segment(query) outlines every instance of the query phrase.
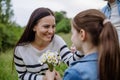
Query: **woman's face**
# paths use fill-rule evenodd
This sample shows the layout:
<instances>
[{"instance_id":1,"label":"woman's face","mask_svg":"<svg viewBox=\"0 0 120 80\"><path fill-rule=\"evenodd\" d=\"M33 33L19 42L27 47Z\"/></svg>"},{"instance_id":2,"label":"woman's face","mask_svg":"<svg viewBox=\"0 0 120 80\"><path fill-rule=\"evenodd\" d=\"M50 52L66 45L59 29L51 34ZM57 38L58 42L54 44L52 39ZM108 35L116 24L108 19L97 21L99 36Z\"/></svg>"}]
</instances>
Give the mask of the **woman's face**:
<instances>
[{"instance_id":1,"label":"woman's face","mask_svg":"<svg viewBox=\"0 0 120 80\"><path fill-rule=\"evenodd\" d=\"M51 15L49 16L43 17L43 18L39 20L38 24L33 28L33 31L37 32L35 34L35 40L43 42L50 42L55 32L55 24L56 26L55 21L55 17Z\"/></svg>"},{"instance_id":2,"label":"woman's face","mask_svg":"<svg viewBox=\"0 0 120 80\"><path fill-rule=\"evenodd\" d=\"M81 50L81 44L80 33L78 32L77 31L72 25L72 30L71 28L72 33L71 40L74 45L75 46L77 50Z\"/></svg>"}]
</instances>

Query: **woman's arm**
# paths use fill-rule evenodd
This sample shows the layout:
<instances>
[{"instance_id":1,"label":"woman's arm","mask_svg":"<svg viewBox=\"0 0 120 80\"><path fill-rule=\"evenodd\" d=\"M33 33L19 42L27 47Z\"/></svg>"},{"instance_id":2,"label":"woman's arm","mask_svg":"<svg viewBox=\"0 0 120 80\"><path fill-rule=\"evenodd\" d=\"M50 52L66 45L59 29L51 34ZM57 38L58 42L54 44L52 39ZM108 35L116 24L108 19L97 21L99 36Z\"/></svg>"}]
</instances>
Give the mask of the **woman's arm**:
<instances>
[{"instance_id":1,"label":"woman's arm","mask_svg":"<svg viewBox=\"0 0 120 80\"><path fill-rule=\"evenodd\" d=\"M55 40L57 49L58 47L60 51L60 55L62 59L62 61L63 61L68 65L69 65L74 61L78 60L82 57L84 56L80 53L82 52L76 51L74 52L76 53L72 53L65 42L61 37L56 35Z\"/></svg>"},{"instance_id":2,"label":"woman's arm","mask_svg":"<svg viewBox=\"0 0 120 80\"><path fill-rule=\"evenodd\" d=\"M16 48L14 56L14 61L16 70L18 74L19 79L22 80L43 80L43 75L39 75L36 73L32 73L27 71L27 67L24 62L19 52L18 48Z\"/></svg>"}]
</instances>

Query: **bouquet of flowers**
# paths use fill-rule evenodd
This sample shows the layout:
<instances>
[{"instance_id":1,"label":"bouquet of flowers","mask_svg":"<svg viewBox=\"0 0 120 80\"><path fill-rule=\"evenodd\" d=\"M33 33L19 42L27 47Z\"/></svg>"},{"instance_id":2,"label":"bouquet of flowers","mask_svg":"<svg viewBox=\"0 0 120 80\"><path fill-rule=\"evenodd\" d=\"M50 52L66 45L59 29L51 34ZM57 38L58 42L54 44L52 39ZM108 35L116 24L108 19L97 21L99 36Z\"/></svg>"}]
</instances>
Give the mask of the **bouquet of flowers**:
<instances>
[{"instance_id":1,"label":"bouquet of flowers","mask_svg":"<svg viewBox=\"0 0 120 80\"><path fill-rule=\"evenodd\" d=\"M38 60L41 65L45 64L45 62L48 66L51 72L52 70L53 72L54 66L61 64L60 63L61 57L59 56L57 52L52 51L48 50L50 51L47 51L44 53L43 54L39 59L40 60Z\"/></svg>"}]
</instances>

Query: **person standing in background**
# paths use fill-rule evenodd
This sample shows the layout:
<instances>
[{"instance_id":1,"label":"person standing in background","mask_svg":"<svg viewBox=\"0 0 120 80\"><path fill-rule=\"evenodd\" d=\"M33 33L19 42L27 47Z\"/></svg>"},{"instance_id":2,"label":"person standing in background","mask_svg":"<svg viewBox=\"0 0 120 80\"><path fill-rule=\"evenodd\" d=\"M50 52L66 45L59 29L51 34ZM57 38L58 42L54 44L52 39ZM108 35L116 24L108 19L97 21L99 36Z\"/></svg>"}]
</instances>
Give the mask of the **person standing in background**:
<instances>
[{"instance_id":1,"label":"person standing in background","mask_svg":"<svg viewBox=\"0 0 120 80\"><path fill-rule=\"evenodd\" d=\"M103 1L108 1L106 6L103 7L101 11L102 11L111 22L115 27L117 30L119 38L119 43L120 41L120 0L105 0Z\"/></svg>"}]
</instances>

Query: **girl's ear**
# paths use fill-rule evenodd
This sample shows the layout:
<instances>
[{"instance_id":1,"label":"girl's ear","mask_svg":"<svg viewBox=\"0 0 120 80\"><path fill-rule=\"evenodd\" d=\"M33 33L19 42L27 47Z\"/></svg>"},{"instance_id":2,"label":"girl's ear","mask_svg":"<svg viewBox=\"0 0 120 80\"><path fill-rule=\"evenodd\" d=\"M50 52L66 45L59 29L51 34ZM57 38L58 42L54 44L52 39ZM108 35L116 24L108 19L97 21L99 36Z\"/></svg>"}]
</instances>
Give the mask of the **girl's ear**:
<instances>
[{"instance_id":1,"label":"girl's ear","mask_svg":"<svg viewBox=\"0 0 120 80\"><path fill-rule=\"evenodd\" d=\"M80 37L83 42L86 38L87 33L86 33L84 29L81 29L80 32Z\"/></svg>"}]
</instances>

